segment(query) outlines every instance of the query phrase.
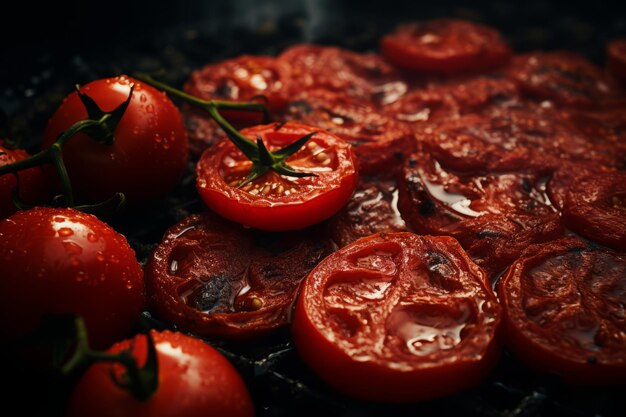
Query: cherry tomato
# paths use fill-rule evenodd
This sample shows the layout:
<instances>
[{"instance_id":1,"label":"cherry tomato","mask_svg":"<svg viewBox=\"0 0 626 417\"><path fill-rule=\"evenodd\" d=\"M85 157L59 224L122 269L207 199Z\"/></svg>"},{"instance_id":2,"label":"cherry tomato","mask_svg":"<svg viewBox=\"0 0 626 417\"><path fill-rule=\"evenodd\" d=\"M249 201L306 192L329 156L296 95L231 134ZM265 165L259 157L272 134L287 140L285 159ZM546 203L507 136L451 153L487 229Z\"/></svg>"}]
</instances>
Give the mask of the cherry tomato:
<instances>
[{"instance_id":1,"label":"cherry tomato","mask_svg":"<svg viewBox=\"0 0 626 417\"><path fill-rule=\"evenodd\" d=\"M469 72L487 70L498 66L506 62L511 55L511 50L498 32L493 29L473 22L449 19L441 19L418 23L398 26L394 32L381 38L380 46L382 54L391 62L400 67L422 71L449 73Z\"/></svg>"},{"instance_id":2,"label":"cherry tomato","mask_svg":"<svg viewBox=\"0 0 626 417\"><path fill-rule=\"evenodd\" d=\"M626 39L616 39L607 44L607 66L612 75L623 82L626 82Z\"/></svg>"},{"instance_id":3,"label":"cherry tomato","mask_svg":"<svg viewBox=\"0 0 626 417\"><path fill-rule=\"evenodd\" d=\"M339 211L349 199L357 183L356 162L349 144L332 134L312 127L292 122L284 124L262 125L242 130L241 134L253 140L260 136L270 151L281 148L310 133L317 132L302 149L286 160L291 166L304 172L316 173L317 177L286 177L271 171L241 188L236 187L248 174L252 163L227 139L205 151L197 166L197 188L204 202L215 212L229 219L251 227L272 231L297 229L318 223Z\"/></svg>"},{"instance_id":4,"label":"cherry tomato","mask_svg":"<svg viewBox=\"0 0 626 417\"><path fill-rule=\"evenodd\" d=\"M35 204L44 202L50 196L47 190L47 185L44 176L43 171L39 166L18 172L19 180L19 198L27 204ZM0 219L4 219L15 212L16 208L13 202L13 194L18 181L13 173L0 176ZM23 149L10 149L2 145L2 141L0 139L0 166L7 165L30 157Z\"/></svg>"},{"instance_id":5,"label":"cherry tomato","mask_svg":"<svg viewBox=\"0 0 626 417\"><path fill-rule=\"evenodd\" d=\"M328 221L327 227L332 238L340 247L348 244L358 239L375 233L384 232L407 231L406 225L397 208L398 190L394 180L379 181L368 179L362 179L352 197L345 207Z\"/></svg>"},{"instance_id":6,"label":"cherry tomato","mask_svg":"<svg viewBox=\"0 0 626 417\"><path fill-rule=\"evenodd\" d=\"M144 300L143 272L125 238L94 216L71 209L36 208L20 212L0 222L0 268L2 272L0 283L0 313L3 328L2 339L9 340L25 335L37 328L42 317L48 314L77 314L84 317L92 343L98 347L107 347L130 331L143 306Z\"/></svg>"},{"instance_id":7,"label":"cherry tomato","mask_svg":"<svg viewBox=\"0 0 626 417\"><path fill-rule=\"evenodd\" d=\"M578 182L572 184L568 191L563 208L563 221L571 229L587 238L621 250L626 250L626 173L620 172L613 172L592 175Z\"/></svg>"},{"instance_id":8,"label":"cherry tomato","mask_svg":"<svg viewBox=\"0 0 626 417\"><path fill-rule=\"evenodd\" d=\"M91 366L79 381L70 398L67 415L71 417L86 416L150 417L155 416L163 417L174 416L199 417L209 416L222 417L252 417L254 413L253 405L245 384L237 372L224 356L203 341L178 333L167 331L161 332L151 331L157 352L158 370L158 388L146 401L137 400L127 391L119 387L113 382L112 374L119 378L125 371L121 365L101 362ZM140 365L145 364L147 353L146 335L139 335L132 339L115 344L108 352L114 354L129 349Z\"/></svg>"},{"instance_id":9,"label":"cherry tomato","mask_svg":"<svg viewBox=\"0 0 626 417\"><path fill-rule=\"evenodd\" d=\"M115 131L115 142L111 145L98 144L83 133L76 134L64 148L63 155L72 184L78 196L88 202L98 202L109 198L116 192L123 192L130 203L138 203L164 195L176 185L186 165L188 141L179 111L165 94L150 86L124 76L114 78L100 79L81 87L81 91L89 96L105 111L111 111L127 99L131 84L136 85L131 101ZM87 113L76 92L67 97L49 121L44 135L43 146L49 147L60 134L76 122L87 118Z\"/></svg>"},{"instance_id":10,"label":"cherry tomato","mask_svg":"<svg viewBox=\"0 0 626 417\"><path fill-rule=\"evenodd\" d=\"M370 105L342 94L320 90L306 92L298 96L288 105L286 118L323 129L340 137L350 143L359 163L359 172L363 174L390 176L397 171L404 156L413 152L416 148L416 140L413 134L401 124L379 113Z\"/></svg>"},{"instance_id":11,"label":"cherry tomato","mask_svg":"<svg viewBox=\"0 0 626 417\"><path fill-rule=\"evenodd\" d=\"M312 268L332 250L332 242L321 237L314 231L305 231L286 233L269 233L246 229L211 213L190 216L167 231L162 242L155 251L146 270L146 281L149 298L153 309L162 317L186 330L205 336L217 336L235 338L248 338L266 333L290 322L291 310L300 282Z\"/></svg>"},{"instance_id":12,"label":"cherry tomato","mask_svg":"<svg viewBox=\"0 0 626 417\"><path fill-rule=\"evenodd\" d=\"M287 49L279 55L278 60L286 64L289 90L292 95L311 89L320 89L336 92L367 101L374 99L382 103L390 102L405 92L407 87L396 70L378 55L358 53L335 47L302 44Z\"/></svg>"},{"instance_id":13,"label":"cherry tomato","mask_svg":"<svg viewBox=\"0 0 626 417\"><path fill-rule=\"evenodd\" d=\"M504 309L504 327L508 345L517 356L533 368L545 372L553 372L572 382L585 384L626 383L626 334L624 330L623 307L626 303L626 256L595 247L595 249L574 238L534 246L513 264L499 285L498 294Z\"/></svg>"},{"instance_id":14,"label":"cherry tomato","mask_svg":"<svg viewBox=\"0 0 626 417\"><path fill-rule=\"evenodd\" d=\"M453 238L424 236L403 232L374 235L361 239L329 256L316 267L304 281L295 311L292 333L298 352L307 364L324 380L345 394L367 400L398 402L423 400L448 395L474 385L487 375L499 355L495 334L500 321L500 307L486 280L484 271L473 263Z\"/></svg>"},{"instance_id":15,"label":"cherry tomato","mask_svg":"<svg viewBox=\"0 0 626 417\"><path fill-rule=\"evenodd\" d=\"M616 87L602 70L580 55L563 51L554 52L537 52L516 56L512 61L508 71L513 80L517 82L522 91L532 97L542 100L551 100L558 104L569 106L583 106L587 107L619 101L620 97Z\"/></svg>"}]
</instances>

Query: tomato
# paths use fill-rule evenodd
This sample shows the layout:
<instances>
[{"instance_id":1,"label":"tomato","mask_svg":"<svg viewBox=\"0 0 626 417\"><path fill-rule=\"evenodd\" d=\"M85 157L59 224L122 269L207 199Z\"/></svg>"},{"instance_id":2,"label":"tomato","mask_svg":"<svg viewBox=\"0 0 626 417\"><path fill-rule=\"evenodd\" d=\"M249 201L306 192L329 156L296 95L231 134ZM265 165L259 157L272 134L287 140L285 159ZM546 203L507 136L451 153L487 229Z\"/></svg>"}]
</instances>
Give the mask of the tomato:
<instances>
[{"instance_id":1,"label":"tomato","mask_svg":"<svg viewBox=\"0 0 626 417\"><path fill-rule=\"evenodd\" d=\"M151 306L161 317L185 330L204 336L217 336L235 338L248 338L266 333L290 322L291 310L300 282L312 268L332 250L332 243L314 231L283 233L269 233L246 229L211 213L191 216L169 229L150 260L146 270L146 283Z\"/></svg>"},{"instance_id":2,"label":"tomato","mask_svg":"<svg viewBox=\"0 0 626 417\"><path fill-rule=\"evenodd\" d=\"M499 285L498 294L504 310L504 327L508 345L517 356L533 368L545 372L553 372L572 382L586 384L626 383L626 335L624 328L623 307L626 303L626 256L586 244L575 239L564 239L557 241L535 246L513 264Z\"/></svg>"},{"instance_id":3,"label":"tomato","mask_svg":"<svg viewBox=\"0 0 626 417\"><path fill-rule=\"evenodd\" d=\"M578 182L573 183L567 192L563 208L563 221L571 229L590 239L621 250L626 250L626 172L611 172L592 175Z\"/></svg>"},{"instance_id":4,"label":"tomato","mask_svg":"<svg viewBox=\"0 0 626 417\"><path fill-rule=\"evenodd\" d=\"M368 179L362 179L352 197L345 207L328 221L327 227L332 238L340 247L348 244L358 239L375 233L384 232L407 231L406 226L396 206L398 195L397 186L393 180L379 181Z\"/></svg>"},{"instance_id":5,"label":"tomato","mask_svg":"<svg viewBox=\"0 0 626 417\"><path fill-rule=\"evenodd\" d=\"M561 235L562 231L556 211L551 205L545 190L544 178L537 174L520 172L488 173L454 172L425 154L417 153L409 158L404 167L399 184L398 207L408 225L420 234L450 235L456 238L472 257L493 276L498 273L519 256L529 244L552 239Z\"/></svg>"},{"instance_id":6,"label":"tomato","mask_svg":"<svg viewBox=\"0 0 626 417\"><path fill-rule=\"evenodd\" d=\"M511 50L498 32L486 26L467 21L450 19L440 19L436 20L398 26L394 32L383 37L380 42L380 48L384 57L394 64L404 68L422 71L450 73L481 71L496 67L506 62L511 55Z\"/></svg>"},{"instance_id":7,"label":"tomato","mask_svg":"<svg viewBox=\"0 0 626 417\"><path fill-rule=\"evenodd\" d=\"M67 415L71 417L76 416L119 416L146 417L157 416L161 417L174 416L199 417L209 416L222 417L250 417L254 415L254 408L249 394L241 377L224 356L203 341L179 333L150 331L157 351L158 371L158 388L145 402L134 398L131 393L119 387L113 382L112 374L119 378L125 371L121 365L101 362L90 367L79 381L70 398ZM133 356L142 367L145 362L147 354L147 343L145 335L138 335L134 339L116 343L108 352L115 353L130 349Z\"/></svg>"},{"instance_id":8,"label":"tomato","mask_svg":"<svg viewBox=\"0 0 626 417\"><path fill-rule=\"evenodd\" d=\"M42 168L36 167L25 170L19 172L19 198L27 204L35 204L44 202L50 196L47 187ZM4 219L15 212L16 208L13 202L13 194L18 181L13 173L0 176L0 219ZM30 157L23 149L11 149L2 145L2 141L0 139L0 166L7 165Z\"/></svg>"},{"instance_id":9,"label":"tomato","mask_svg":"<svg viewBox=\"0 0 626 417\"><path fill-rule=\"evenodd\" d=\"M595 175L603 175L611 170L601 165L591 164L564 162L551 176L546 186L546 190L552 205L561 211L565 204L565 200L568 192L571 187L590 176Z\"/></svg>"},{"instance_id":10,"label":"tomato","mask_svg":"<svg viewBox=\"0 0 626 417\"><path fill-rule=\"evenodd\" d=\"M84 317L92 343L98 347L104 347L124 336L131 329L143 306L144 300L143 272L125 238L94 216L71 209L35 208L30 210L19 212L0 222L0 268L2 275L0 282L0 315L3 329L2 339L11 340L29 333L37 328L42 317L48 314L77 314Z\"/></svg>"},{"instance_id":11,"label":"tomato","mask_svg":"<svg viewBox=\"0 0 626 417\"><path fill-rule=\"evenodd\" d=\"M616 39L607 44L607 66L612 75L623 82L626 82L626 39Z\"/></svg>"},{"instance_id":12,"label":"tomato","mask_svg":"<svg viewBox=\"0 0 626 417\"><path fill-rule=\"evenodd\" d=\"M124 193L129 203L138 203L164 195L176 185L186 165L188 141L179 111L165 94L150 86L124 76L114 78L100 79L81 87L81 91L89 96L105 111L111 111L127 99L131 84L136 85L131 101L115 131L115 142L111 146L97 143L82 133L76 134L64 148L63 157L73 186L78 196L87 202L98 202L109 198L116 192ZM76 122L87 118L87 113L76 92L67 97L49 121L44 135L43 146L49 147L60 134Z\"/></svg>"},{"instance_id":13,"label":"tomato","mask_svg":"<svg viewBox=\"0 0 626 417\"><path fill-rule=\"evenodd\" d=\"M197 166L197 187L200 195L209 208L228 219L259 229L272 231L297 229L321 222L341 209L349 199L357 183L356 162L349 144L332 134L312 127L292 122L262 125L242 130L241 134L253 140L260 136L270 151L281 148L310 133L317 132L302 149L287 159L288 164L304 172L316 173L317 177L286 177L271 171L241 188L236 187L248 174L252 163L227 139L205 151Z\"/></svg>"},{"instance_id":14,"label":"tomato","mask_svg":"<svg viewBox=\"0 0 626 417\"><path fill-rule=\"evenodd\" d=\"M519 86L521 90L531 97L543 100L551 100L558 104L569 106L581 106L588 107L619 101L620 97L616 87L602 70L580 55L563 51L537 52L516 56L512 61L508 71L510 76Z\"/></svg>"},{"instance_id":15,"label":"tomato","mask_svg":"<svg viewBox=\"0 0 626 417\"><path fill-rule=\"evenodd\" d=\"M336 92L366 101L373 100L383 103L392 102L406 91L407 87L405 82L401 80L396 70L378 55L358 53L335 47L303 44L286 49L279 55L278 60L286 64L288 79L288 89L291 95L300 93L304 90L319 89Z\"/></svg>"},{"instance_id":16,"label":"tomato","mask_svg":"<svg viewBox=\"0 0 626 417\"><path fill-rule=\"evenodd\" d=\"M498 345L495 336L500 320L500 307L486 280L484 271L473 263L453 238L424 236L403 232L373 235L359 240L330 255L315 268L304 281L295 311L292 333L298 352L307 364L324 380L345 394L367 400L398 402L424 400L451 394L474 385L487 375L498 356Z\"/></svg>"},{"instance_id":17,"label":"tomato","mask_svg":"<svg viewBox=\"0 0 626 417\"><path fill-rule=\"evenodd\" d=\"M401 124L379 113L370 105L342 94L319 90L306 92L298 96L288 105L286 118L323 129L340 137L350 143L359 163L359 172L363 174L391 175L398 170L399 164L403 157L416 149L416 141L414 135Z\"/></svg>"}]
</instances>

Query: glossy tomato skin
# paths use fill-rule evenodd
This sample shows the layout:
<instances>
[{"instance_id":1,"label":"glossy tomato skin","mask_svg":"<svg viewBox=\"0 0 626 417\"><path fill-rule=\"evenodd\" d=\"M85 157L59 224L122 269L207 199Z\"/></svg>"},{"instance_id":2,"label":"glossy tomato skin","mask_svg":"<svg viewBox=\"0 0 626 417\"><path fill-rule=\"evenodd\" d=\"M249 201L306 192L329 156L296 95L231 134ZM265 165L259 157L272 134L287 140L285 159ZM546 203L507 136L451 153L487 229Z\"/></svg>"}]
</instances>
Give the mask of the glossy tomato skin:
<instances>
[{"instance_id":1,"label":"glossy tomato skin","mask_svg":"<svg viewBox=\"0 0 626 417\"><path fill-rule=\"evenodd\" d=\"M19 172L19 196L21 200L27 204L35 204L44 202L50 196L47 187L43 171L40 167L33 167ZM4 219L14 213L17 209L13 202L13 195L17 182L14 174L7 174L0 177L0 219ZM28 158L30 155L25 151L21 149L10 149L4 146L0 139L0 166L7 165Z\"/></svg>"},{"instance_id":2,"label":"glossy tomato skin","mask_svg":"<svg viewBox=\"0 0 626 417\"><path fill-rule=\"evenodd\" d=\"M144 304L143 272L125 238L94 216L71 209L36 208L20 212L0 222L0 268L2 272L0 283L0 313L3 328L2 339L10 341L36 330L42 317L48 314L77 314L84 317L92 344L96 347L102 348L123 337L131 330Z\"/></svg>"},{"instance_id":3,"label":"glossy tomato skin","mask_svg":"<svg viewBox=\"0 0 626 417\"><path fill-rule=\"evenodd\" d=\"M146 401L139 401L130 394L113 383L111 372L119 376L124 372L122 366L103 363L97 363L87 370L78 383L70 399L67 415L71 417L89 416L98 417L152 417L157 416L164 417L175 416L198 417L210 416L221 417L252 417L254 413L253 404L243 381L237 372L224 356L203 341L178 333L166 331L160 333L153 330L151 334L154 340L157 352L159 384L156 391ZM147 344L145 335L138 335L132 340L128 340L115 344L108 352L115 353L131 348L133 355L140 364L145 363Z\"/></svg>"},{"instance_id":4,"label":"glossy tomato skin","mask_svg":"<svg viewBox=\"0 0 626 417\"><path fill-rule=\"evenodd\" d=\"M64 148L63 157L73 186L78 197L85 202L98 202L110 198L115 192L123 192L129 203L139 203L163 196L177 184L186 165L188 141L180 113L176 107L165 94L146 84L125 76L97 80L81 87L81 91L93 98L103 111L112 111L128 97L131 85L135 85L132 99L115 131L115 142L111 145L100 145L80 132L72 138ZM67 96L50 120L44 133L43 148L50 146L60 134L76 122L87 118L87 113L76 92Z\"/></svg>"},{"instance_id":5,"label":"glossy tomato skin","mask_svg":"<svg viewBox=\"0 0 626 417\"><path fill-rule=\"evenodd\" d=\"M447 73L471 72L491 69L504 63L511 57L511 50L497 31L474 22L450 19L439 19L423 22L399 26L396 31L382 38L380 44L381 51L384 57L394 64L404 68L421 71Z\"/></svg>"},{"instance_id":6,"label":"glossy tomato skin","mask_svg":"<svg viewBox=\"0 0 626 417\"><path fill-rule=\"evenodd\" d=\"M230 141L224 140L204 152L197 166L197 188L206 205L221 216L245 225L263 230L274 231L300 229L321 222L336 213L349 199L356 186L358 177L355 157L349 144L334 135L316 128L293 122L262 125L242 130L241 134L253 140L260 136L270 151L283 147L309 133L317 132L301 150L287 159L287 163L305 172L314 172L318 177L293 178L281 176L272 171L244 187L237 189L237 184L249 173L251 163Z\"/></svg>"},{"instance_id":7,"label":"glossy tomato skin","mask_svg":"<svg viewBox=\"0 0 626 417\"><path fill-rule=\"evenodd\" d=\"M260 336L289 323L293 306L301 281L315 265L333 250L334 245L315 228L294 232L270 233L242 227L210 212L188 217L168 230L146 266L146 285L151 309L163 319L197 335L235 339L248 339Z\"/></svg>"},{"instance_id":8,"label":"glossy tomato skin","mask_svg":"<svg viewBox=\"0 0 626 417\"><path fill-rule=\"evenodd\" d=\"M570 383L587 385L622 384L626 382L626 337L623 330L623 310L626 281L626 255L591 245L574 238L567 238L531 247L509 269L498 285L498 295L503 308L503 331L508 347L531 368L544 373L555 373Z\"/></svg>"},{"instance_id":9,"label":"glossy tomato skin","mask_svg":"<svg viewBox=\"0 0 626 417\"><path fill-rule=\"evenodd\" d=\"M484 271L473 263L453 238L445 237L418 236L411 233L399 232L378 234L360 239L329 256L312 271L303 283L294 315L292 333L299 355L322 379L343 393L356 398L387 402L411 402L445 396L475 385L486 376L498 358L499 346L496 334L500 321L500 307L487 282Z\"/></svg>"}]
</instances>

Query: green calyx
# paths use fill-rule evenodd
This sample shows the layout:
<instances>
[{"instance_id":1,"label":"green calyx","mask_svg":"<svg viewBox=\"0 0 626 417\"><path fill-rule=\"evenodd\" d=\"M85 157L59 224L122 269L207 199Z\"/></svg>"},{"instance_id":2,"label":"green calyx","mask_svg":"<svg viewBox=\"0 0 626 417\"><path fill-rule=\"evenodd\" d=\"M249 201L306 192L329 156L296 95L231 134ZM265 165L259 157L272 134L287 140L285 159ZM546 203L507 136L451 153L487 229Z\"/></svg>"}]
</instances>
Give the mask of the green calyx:
<instances>
[{"instance_id":1,"label":"green calyx","mask_svg":"<svg viewBox=\"0 0 626 417\"><path fill-rule=\"evenodd\" d=\"M254 142L240 133L220 114L219 110L262 111L267 119L268 114L265 106L257 103L243 103L213 100L204 100L186 93L154 79L146 74L139 73L132 76L137 79L141 80L206 111L224 131L230 140L253 164L250 172L246 178L237 185L241 187L262 176L271 170L288 177L304 177L317 176L316 174L299 171L287 164L286 160L304 146L317 132L308 134L279 150L270 153L260 137Z\"/></svg>"}]
</instances>

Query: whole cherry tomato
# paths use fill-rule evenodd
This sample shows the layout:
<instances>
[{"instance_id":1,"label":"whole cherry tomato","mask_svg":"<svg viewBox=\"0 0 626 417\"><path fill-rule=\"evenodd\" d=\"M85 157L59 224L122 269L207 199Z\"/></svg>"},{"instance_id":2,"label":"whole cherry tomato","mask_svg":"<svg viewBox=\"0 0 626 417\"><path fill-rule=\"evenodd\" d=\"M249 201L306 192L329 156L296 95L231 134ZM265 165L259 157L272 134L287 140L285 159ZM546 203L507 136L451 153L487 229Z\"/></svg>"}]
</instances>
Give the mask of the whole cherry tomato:
<instances>
[{"instance_id":1,"label":"whole cherry tomato","mask_svg":"<svg viewBox=\"0 0 626 417\"><path fill-rule=\"evenodd\" d=\"M487 375L497 359L499 348L495 335L500 321L500 308L482 269L472 262L456 241L449 237L418 236L407 232L375 234L356 241L324 259L304 280L297 304L292 329L294 341L301 357L321 378L343 393L362 399L395 402L417 401L448 395L474 385Z\"/></svg>"},{"instance_id":2,"label":"whole cherry tomato","mask_svg":"<svg viewBox=\"0 0 626 417\"><path fill-rule=\"evenodd\" d=\"M37 328L42 317L49 314L76 314L84 317L93 345L97 347L106 347L123 336L131 329L143 306L144 300L143 272L125 238L94 216L71 209L35 208L30 210L19 212L0 222L0 268L2 275L0 282L0 315L3 329L2 339L10 341L27 334Z\"/></svg>"},{"instance_id":3,"label":"whole cherry tomato","mask_svg":"<svg viewBox=\"0 0 626 417\"><path fill-rule=\"evenodd\" d=\"M624 306L626 302L626 255L590 245L576 239L569 238L530 247L527 252L512 265L499 284L498 295L504 309L503 325L507 343L517 356L530 366L540 371L556 373L570 382L585 384L626 383L626 333L624 329Z\"/></svg>"},{"instance_id":4,"label":"whole cherry tomato","mask_svg":"<svg viewBox=\"0 0 626 417\"><path fill-rule=\"evenodd\" d=\"M68 141L63 151L63 157L73 186L78 196L87 202L97 202L107 199L117 192L123 192L130 203L138 203L164 195L176 185L186 165L188 140L179 111L165 94L150 86L124 76L97 80L79 88L81 92L90 96L103 111L111 111L127 99L132 84L134 89L131 101L114 132L115 140L112 145L99 144L81 132ZM61 133L77 122L87 117L87 112L78 95L75 91L67 97L49 121L44 136L43 147L49 147Z\"/></svg>"},{"instance_id":5,"label":"whole cherry tomato","mask_svg":"<svg viewBox=\"0 0 626 417\"><path fill-rule=\"evenodd\" d=\"M223 140L205 151L197 166L197 187L200 195L209 208L226 218L254 228L272 231L299 229L322 221L339 211L349 199L357 184L357 171L355 158L349 144L332 134L312 127L292 122L281 124L262 125L242 130L241 134L252 140L260 137L270 151L286 146L308 134L315 133L304 147L287 159L288 164L302 172L317 174L314 176L298 178L283 176L271 171L242 187L238 186L250 172L252 162L228 140Z\"/></svg>"},{"instance_id":6,"label":"whole cherry tomato","mask_svg":"<svg viewBox=\"0 0 626 417\"><path fill-rule=\"evenodd\" d=\"M151 308L162 318L198 335L227 337L243 339L260 335L289 323L293 304L301 281L316 264L332 251L333 246L329 239L324 238L314 229L296 232L270 233L242 227L212 213L191 216L169 229L152 256L146 269L146 285Z\"/></svg>"},{"instance_id":7,"label":"whole cherry tomato","mask_svg":"<svg viewBox=\"0 0 626 417\"><path fill-rule=\"evenodd\" d=\"M380 45L383 56L396 65L410 69L433 72L454 73L487 70L493 68L506 62L511 55L511 50L501 36L496 30L473 22L449 19L440 19L419 23L399 26L396 31L382 38Z\"/></svg>"},{"instance_id":8,"label":"whole cherry tomato","mask_svg":"<svg viewBox=\"0 0 626 417\"><path fill-rule=\"evenodd\" d=\"M67 415L71 417L87 416L148 417L158 416L163 417L174 416L197 417L213 416L218 417L250 417L254 415L253 405L245 384L237 372L224 356L203 341L182 334L165 331L161 333L152 330L151 334L155 344L158 366L158 386L149 398L143 401L135 398L130 392L123 389L114 383L113 376L118 378L126 371L120 364L98 363L89 368L79 381L70 399ZM112 354L131 349L131 353L141 367L147 360L147 343L145 335L138 335L132 340L128 340L115 344L108 352Z\"/></svg>"},{"instance_id":9,"label":"whole cherry tomato","mask_svg":"<svg viewBox=\"0 0 626 417\"><path fill-rule=\"evenodd\" d=\"M44 178L43 170L39 167L36 167L21 171L17 174L19 178L19 198L24 202L28 204L34 204L43 202L49 195L46 188L47 184ZM0 219L6 218L17 210L13 202L13 194L18 181L13 173L0 176ZM0 139L0 166L7 165L30 157L23 149L11 149L2 145L2 141Z\"/></svg>"}]
</instances>

